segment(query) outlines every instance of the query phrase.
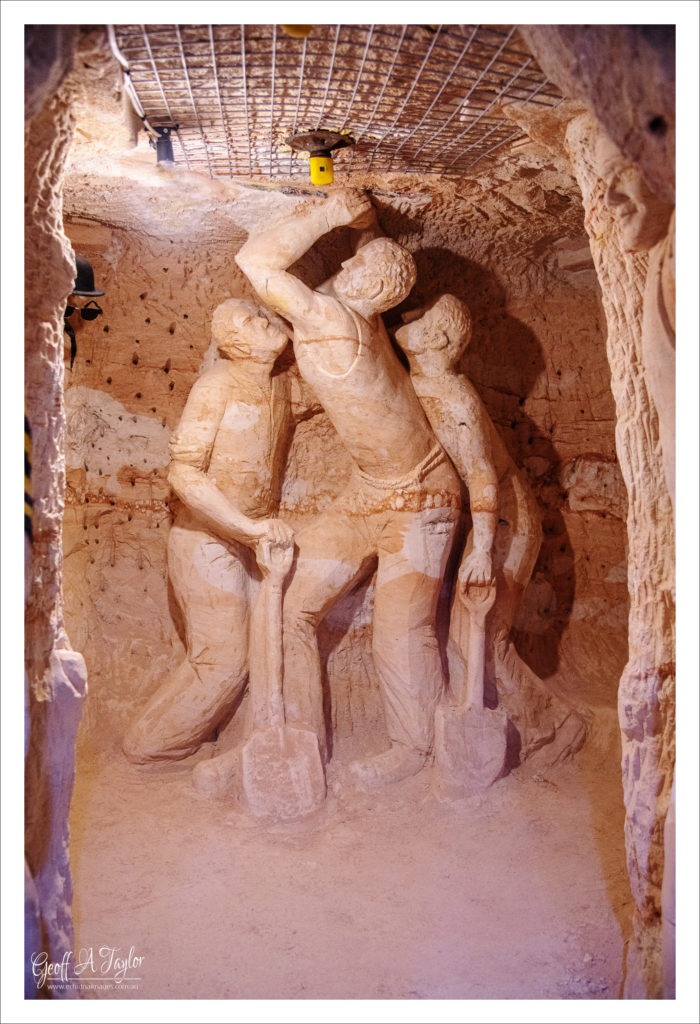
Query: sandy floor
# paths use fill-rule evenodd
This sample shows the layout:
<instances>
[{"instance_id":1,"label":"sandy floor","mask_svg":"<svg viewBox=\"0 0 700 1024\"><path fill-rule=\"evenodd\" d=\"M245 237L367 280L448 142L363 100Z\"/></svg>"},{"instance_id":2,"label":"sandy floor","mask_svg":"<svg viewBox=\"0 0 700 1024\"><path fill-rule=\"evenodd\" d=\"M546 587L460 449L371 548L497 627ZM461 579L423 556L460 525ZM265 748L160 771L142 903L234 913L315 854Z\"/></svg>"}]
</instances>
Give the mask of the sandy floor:
<instances>
[{"instance_id":1,"label":"sandy floor","mask_svg":"<svg viewBox=\"0 0 700 1024\"><path fill-rule=\"evenodd\" d=\"M617 758L586 753L576 763L543 772L521 767L482 796L450 804L439 803L431 793L429 771L381 792L361 793L352 787L342 763L328 773L331 792L323 811L305 822L262 830L231 800L207 798L193 791L188 767L163 773L144 772L128 765L116 752L96 754L83 746L79 760L71 822L76 950L115 948L130 964L123 982L83 990L82 998L191 999L619 999L623 982L626 942L630 933L631 900L624 863L623 815Z\"/></svg>"}]
</instances>

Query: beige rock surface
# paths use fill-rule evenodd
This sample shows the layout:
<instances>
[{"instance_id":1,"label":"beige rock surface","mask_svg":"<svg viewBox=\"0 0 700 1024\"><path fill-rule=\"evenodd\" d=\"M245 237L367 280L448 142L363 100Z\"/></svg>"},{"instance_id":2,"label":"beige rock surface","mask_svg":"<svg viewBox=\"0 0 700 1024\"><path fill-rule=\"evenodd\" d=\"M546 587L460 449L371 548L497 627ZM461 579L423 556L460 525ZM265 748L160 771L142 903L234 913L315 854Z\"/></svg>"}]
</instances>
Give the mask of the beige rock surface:
<instances>
[{"instance_id":1,"label":"beige rock surface","mask_svg":"<svg viewBox=\"0 0 700 1024\"><path fill-rule=\"evenodd\" d=\"M533 583L524 598L516 643L539 676L555 675L576 694L595 677L599 694L610 680L606 704L614 700L614 682L625 657L621 616L594 614L609 640L603 649L610 668L581 675L575 658L551 643L566 630L571 645L581 636L581 664L597 657L584 610L602 596L610 570L625 560L623 523L610 511L572 512L564 502L559 467L583 456L614 465L613 407L600 328L602 317L591 263L561 264L561 248L543 246L541 232L581 248L582 224L573 199L558 199L557 215L545 213L545 184L558 181L555 165L532 145L526 159L527 178L516 161L499 170L498 183L486 176L457 190L454 185L403 179L394 191L375 185L380 224L415 252L420 274L409 304L414 307L445 288L465 298L474 313L474 337L464 364L515 461L525 469L544 515L544 540ZM90 190L79 177L71 177L67 196L68 230L77 248L91 259L103 289L105 316L78 329L78 356L66 395L74 386L108 394L125 408L116 412L121 431L130 416L153 417L149 438L173 429L210 341L209 312L229 294L246 294L247 287L222 240L228 231L234 245L251 225L259 221L270 194L217 182L229 197L213 227L216 204L207 180L188 184L191 213L198 226L185 247L171 232L178 224L168 211L167 191L123 178L92 178ZM122 464L103 482L105 455L88 450L81 470L78 450L70 450L77 531L97 514L106 526L117 508L128 509L125 523L134 533L132 552L143 564L146 551L143 513L167 516L164 465L155 473L153 442L141 453L135 434L130 456L113 457ZM341 490L351 469L349 459L325 415L299 425L288 459L280 512L298 525L326 507ZM298 266L311 283L321 282L351 249L341 231ZM326 625L332 654L326 670L331 673L342 652L330 638L340 621L345 634L365 597L347 600ZM85 656L95 643L93 700L100 703L101 660L116 639L95 623ZM159 617L154 665L180 644L165 600ZM109 732L123 730L134 698L132 690L112 703L104 722ZM338 685L344 691L351 671L366 697L355 697L359 717L369 696L366 669L351 661ZM142 233L142 210L161 208L161 237ZM523 206L522 188L542 196L536 241L533 237L532 207ZM610 581L611 609L626 602L625 583ZM600 532L600 566L594 568L589 543L594 525ZM303 200L275 192L273 201L283 212ZM158 673L141 675L144 697L156 687ZM537 580L551 588L557 602L538 600ZM93 589L89 576L76 571L74 586ZM500 191L520 197L521 207L500 199ZM107 562L100 570L108 580L116 569ZM121 472L120 494L107 493ZM89 631L76 614L76 628ZM571 180L558 186L564 197ZM99 559L105 550L93 544ZM501 225L494 235L487 225Z\"/></svg>"},{"instance_id":2,"label":"beige rock surface","mask_svg":"<svg viewBox=\"0 0 700 1024\"><path fill-rule=\"evenodd\" d=\"M603 25L544 25L522 26L522 34L548 77L555 82L567 97L583 102L605 128L607 134L629 159L637 164L655 192L667 202L675 203L676 98L675 79L675 42L676 26L672 24Z\"/></svg>"}]
</instances>

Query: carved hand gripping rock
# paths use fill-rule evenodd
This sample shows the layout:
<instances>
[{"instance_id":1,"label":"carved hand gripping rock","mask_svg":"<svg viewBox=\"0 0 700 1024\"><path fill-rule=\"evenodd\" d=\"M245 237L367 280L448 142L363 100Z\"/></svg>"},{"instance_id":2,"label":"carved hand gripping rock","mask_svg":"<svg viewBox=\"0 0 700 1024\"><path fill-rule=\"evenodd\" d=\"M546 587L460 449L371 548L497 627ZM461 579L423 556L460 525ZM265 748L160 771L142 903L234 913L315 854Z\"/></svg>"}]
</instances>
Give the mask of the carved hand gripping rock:
<instances>
[{"instance_id":1,"label":"carved hand gripping rock","mask_svg":"<svg viewBox=\"0 0 700 1024\"><path fill-rule=\"evenodd\" d=\"M436 712L434 782L438 795L449 798L463 797L488 787L502 775L505 763L507 730L507 718L503 709L486 709L483 702L486 624L486 618L496 599L496 586L493 581L487 585L471 585L460 590L460 597L469 612L469 650L466 694L461 706L440 705Z\"/></svg>"}]
</instances>

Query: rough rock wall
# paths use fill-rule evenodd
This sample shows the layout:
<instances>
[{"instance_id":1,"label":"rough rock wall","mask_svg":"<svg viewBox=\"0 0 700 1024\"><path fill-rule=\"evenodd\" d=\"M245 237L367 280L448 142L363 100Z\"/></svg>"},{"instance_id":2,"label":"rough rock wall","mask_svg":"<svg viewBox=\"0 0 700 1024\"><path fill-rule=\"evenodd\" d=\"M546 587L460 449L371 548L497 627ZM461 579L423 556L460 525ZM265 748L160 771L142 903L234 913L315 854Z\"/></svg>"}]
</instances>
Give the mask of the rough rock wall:
<instances>
[{"instance_id":1,"label":"rough rock wall","mask_svg":"<svg viewBox=\"0 0 700 1024\"><path fill-rule=\"evenodd\" d=\"M26 764L26 857L38 896L42 947L52 961L60 961L65 951L72 950L71 885L68 846L68 813L74 776L74 743L86 687L85 666L81 655L72 650L65 627L63 599L61 545L64 486L64 451L65 419L63 405L62 319L66 300L72 289L75 269L68 242L62 230L62 180L73 129L72 86L68 81L55 91L69 64L66 34L61 30L52 41L43 27L39 49L32 47L31 29L28 38L30 56L27 96L32 117L25 126L25 239L27 314L25 325L25 408L33 436L32 480L34 540L28 570L25 630L30 732ZM44 67L45 75L37 74L44 60L58 61L58 69Z\"/></svg>"},{"instance_id":2,"label":"rough rock wall","mask_svg":"<svg viewBox=\"0 0 700 1024\"><path fill-rule=\"evenodd\" d=\"M623 749L622 771L626 812L626 836L628 867L636 908L635 926L641 961L628 964L629 995L657 997L661 992L661 890L664 871L664 823L669 803L675 759L675 607L674 532L672 507L665 485L656 414L647 389L641 354L642 297L648 257L622 253L612 218L603 200L605 186L595 162L595 146L601 126L588 114L571 122L567 134L567 145L582 191L591 248L602 290L608 328L608 352L617 411L616 443L629 498L628 520L629 658L621 678L618 699Z\"/></svg>"},{"instance_id":3,"label":"rough rock wall","mask_svg":"<svg viewBox=\"0 0 700 1024\"><path fill-rule=\"evenodd\" d=\"M625 155L639 165L653 191L667 202L675 203L676 100L675 79L675 25L607 25L521 26L523 36L548 78L559 86L566 98L581 100L597 118L613 141Z\"/></svg>"},{"instance_id":4,"label":"rough rock wall","mask_svg":"<svg viewBox=\"0 0 700 1024\"><path fill-rule=\"evenodd\" d=\"M625 496L614 452L614 412L602 334L603 317L575 183L535 147L522 158L459 187L423 179L351 180L353 185L372 188L383 229L415 252L420 278L406 309L449 289L471 304L476 330L464 363L519 465L524 466L546 514L542 553L516 623L518 645L532 667L573 699L612 710L616 683L626 656ZM251 293L231 257L252 228L301 199L178 173L169 176L151 165L121 163L113 176L84 173L84 161L77 164L66 186L67 230L75 247L92 261L104 298L104 317L78 326L76 364L65 380L68 416L66 558L71 628L89 664L93 684L85 723L91 730L105 725L106 741L115 744L131 716L182 655L178 617L168 593L165 556L170 517L166 444L209 345L211 311L227 296ZM321 643L327 666L336 749L364 752L383 745L382 714L368 651L372 583L339 604L325 623ZM294 525L324 509L341 488L349 472L349 460L324 414L299 425L288 460L281 511ZM348 232L337 232L296 268L311 283L318 283L350 253Z\"/></svg>"}]
</instances>

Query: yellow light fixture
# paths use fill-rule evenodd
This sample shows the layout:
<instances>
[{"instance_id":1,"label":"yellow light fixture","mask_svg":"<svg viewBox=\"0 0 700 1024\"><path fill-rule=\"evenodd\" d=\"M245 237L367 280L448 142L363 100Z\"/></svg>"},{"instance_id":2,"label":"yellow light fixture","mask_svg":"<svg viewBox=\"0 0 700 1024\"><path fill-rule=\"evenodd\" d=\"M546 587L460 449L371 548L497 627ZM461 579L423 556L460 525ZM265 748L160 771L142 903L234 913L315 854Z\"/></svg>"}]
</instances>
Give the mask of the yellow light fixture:
<instances>
[{"instance_id":1,"label":"yellow light fixture","mask_svg":"<svg viewBox=\"0 0 700 1024\"><path fill-rule=\"evenodd\" d=\"M305 38L311 33L313 26L309 25L282 25L280 26L284 33L293 38Z\"/></svg>"},{"instance_id":2,"label":"yellow light fixture","mask_svg":"<svg viewBox=\"0 0 700 1024\"><path fill-rule=\"evenodd\" d=\"M332 184L334 179L333 170L333 160L331 154L333 150L353 145L355 140L351 136L331 131L317 130L312 132L296 135L287 139L286 143L297 152L308 152L310 162L310 175L312 184L317 185Z\"/></svg>"}]
</instances>

